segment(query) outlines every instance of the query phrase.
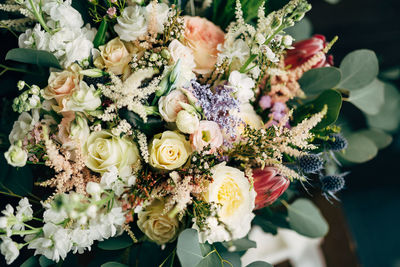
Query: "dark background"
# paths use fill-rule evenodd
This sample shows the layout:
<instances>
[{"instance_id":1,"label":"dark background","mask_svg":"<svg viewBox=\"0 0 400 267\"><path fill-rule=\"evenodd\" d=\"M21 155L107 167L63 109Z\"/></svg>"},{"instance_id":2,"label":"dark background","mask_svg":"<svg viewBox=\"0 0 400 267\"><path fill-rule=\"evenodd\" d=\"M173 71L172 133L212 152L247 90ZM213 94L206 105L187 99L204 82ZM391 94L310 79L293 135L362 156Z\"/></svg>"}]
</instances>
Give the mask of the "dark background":
<instances>
[{"instance_id":1,"label":"dark background","mask_svg":"<svg viewBox=\"0 0 400 267\"><path fill-rule=\"evenodd\" d=\"M400 176L397 168L400 164L400 141L398 133L394 133L393 143L387 148L379 152L378 157L373 160L363 164L344 168L352 172L346 177L346 188L340 195L342 202L333 206L320 199L316 199L331 225L331 231L323 245L329 267L351 267L359 265L369 267L400 267ZM337 4L333 5L321 0L312 0L313 9L307 15L313 26L313 32L326 35L329 41L337 34L340 38L331 51L335 58L336 63L340 62L345 55L354 50L362 48L367 48L375 51L379 59L381 71L394 70L400 71L400 25L399 18L400 0L342 0ZM10 112L10 108L3 99L11 99L18 94L15 83L19 78L17 74L0 76L0 114L3 119L11 121L15 119L15 115ZM9 49L17 46L17 39L1 29L0 34L0 63L4 64L4 56ZM350 104L345 103L343 110L347 117L359 128L364 128L366 124L364 116ZM1 132L10 132L5 124L0 124ZM400 88L400 81L398 77L392 81ZM0 266L4 264L1 259ZM1 196L0 201L5 200Z\"/></svg>"}]
</instances>

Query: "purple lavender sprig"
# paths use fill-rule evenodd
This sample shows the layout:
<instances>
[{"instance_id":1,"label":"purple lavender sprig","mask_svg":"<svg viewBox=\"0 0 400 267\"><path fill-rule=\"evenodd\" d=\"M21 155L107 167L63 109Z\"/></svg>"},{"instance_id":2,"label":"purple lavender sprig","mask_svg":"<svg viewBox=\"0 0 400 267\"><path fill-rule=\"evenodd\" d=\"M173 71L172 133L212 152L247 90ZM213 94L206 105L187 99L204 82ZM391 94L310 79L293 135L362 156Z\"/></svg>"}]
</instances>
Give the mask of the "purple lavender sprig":
<instances>
[{"instance_id":1,"label":"purple lavender sprig","mask_svg":"<svg viewBox=\"0 0 400 267\"><path fill-rule=\"evenodd\" d=\"M196 105L202 108L204 116L207 120L216 122L223 130L233 138L236 138L236 128L242 123L240 117L233 115L235 110L238 112L240 111L240 101L236 99L233 95L234 92L232 88L224 85L220 85L215 88L215 92L211 91L210 85L202 85L194 80L191 81L192 88L192 92L197 101Z\"/></svg>"}]
</instances>

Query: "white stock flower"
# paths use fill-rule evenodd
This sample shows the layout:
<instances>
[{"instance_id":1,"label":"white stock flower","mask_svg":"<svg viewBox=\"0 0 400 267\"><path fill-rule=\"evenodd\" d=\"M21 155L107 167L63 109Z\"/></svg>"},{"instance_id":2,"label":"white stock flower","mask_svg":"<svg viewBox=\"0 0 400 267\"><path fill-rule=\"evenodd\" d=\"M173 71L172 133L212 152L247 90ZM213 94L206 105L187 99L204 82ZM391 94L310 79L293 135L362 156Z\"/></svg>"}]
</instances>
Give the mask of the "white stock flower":
<instances>
[{"instance_id":1,"label":"white stock flower","mask_svg":"<svg viewBox=\"0 0 400 267\"><path fill-rule=\"evenodd\" d=\"M48 51L49 49L49 44L51 36L50 34L43 30L41 28L40 24L36 24L33 29L28 29L18 37L18 44L20 48L31 48L39 50L44 50Z\"/></svg>"},{"instance_id":2,"label":"white stock flower","mask_svg":"<svg viewBox=\"0 0 400 267\"><path fill-rule=\"evenodd\" d=\"M67 2L50 0L45 0L42 4L42 10L49 15L51 19L58 22L60 28L79 28L83 26L83 21L80 13L75 9Z\"/></svg>"},{"instance_id":3,"label":"white stock flower","mask_svg":"<svg viewBox=\"0 0 400 267\"><path fill-rule=\"evenodd\" d=\"M104 239L107 239L115 235L120 232L121 228L125 221L125 215L121 207L114 206L111 211L105 214L100 214L96 219L98 220L91 220L91 224L90 226L92 238L100 241Z\"/></svg>"},{"instance_id":4,"label":"white stock flower","mask_svg":"<svg viewBox=\"0 0 400 267\"><path fill-rule=\"evenodd\" d=\"M4 156L7 161L8 164L15 167L22 167L26 165L27 160L28 156L26 151L19 146L15 145L12 145L7 152L4 153Z\"/></svg>"},{"instance_id":5,"label":"white stock flower","mask_svg":"<svg viewBox=\"0 0 400 267\"><path fill-rule=\"evenodd\" d=\"M163 33L164 29L164 25L167 21L168 17L168 14L170 9L168 5L164 3L153 3L155 4L151 3L146 6L146 9L147 19L150 23L154 11L155 26L154 24L155 28L154 30L158 33ZM153 11L153 10L154 5L156 10Z\"/></svg>"},{"instance_id":6,"label":"white stock flower","mask_svg":"<svg viewBox=\"0 0 400 267\"><path fill-rule=\"evenodd\" d=\"M28 198L25 197L20 200L16 209L16 216L17 220L22 222L31 220L33 217L33 212L31 204L29 202Z\"/></svg>"},{"instance_id":7,"label":"white stock flower","mask_svg":"<svg viewBox=\"0 0 400 267\"><path fill-rule=\"evenodd\" d=\"M147 26L147 21L146 17L147 15L146 8L138 5L130 6L126 7L119 18L117 18L117 23L114 27L115 32L119 35L120 39L126 41L133 41L146 34L148 25Z\"/></svg>"},{"instance_id":8,"label":"white stock flower","mask_svg":"<svg viewBox=\"0 0 400 267\"><path fill-rule=\"evenodd\" d=\"M84 229L76 228L72 230L70 234L71 240L73 244L72 250L74 254L75 253L77 252L80 254L84 253L86 249L90 251L94 241L91 237L90 232L90 230L86 229Z\"/></svg>"},{"instance_id":9,"label":"white stock flower","mask_svg":"<svg viewBox=\"0 0 400 267\"><path fill-rule=\"evenodd\" d=\"M252 211L255 206L255 201L256 193L242 171L232 167L226 166L224 162L215 166L212 170L213 181L209 183L208 190L203 195L205 202L213 203L220 205L218 211L217 210L219 220L229 229L230 234L227 235L222 233L209 233L200 231L199 236L202 242L208 241L209 243L220 242L238 239L243 237L249 232L251 225L251 221L254 217Z\"/></svg>"},{"instance_id":10,"label":"white stock flower","mask_svg":"<svg viewBox=\"0 0 400 267\"><path fill-rule=\"evenodd\" d=\"M19 255L19 250L18 245L16 242L12 241L12 239L8 237L1 237L2 241L0 246L1 254L3 254L8 265L12 263Z\"/></svg>"},{"instance_id":11,"label":"white stock flower","mask_svg":"<svg viewBox=\"0 0 400 267\"><path fill-rule=\"evenodd\" d=\"M73 111L77 112L92 111L96 110L101 104L100 95L96 91L93 85L88 85L83 81L81 81L79 90L74 91L71 95L70 99L64 99L65 103L64 104L64 111Z\"/></svg>"},{"instance_id":12,"label":"white stock flower","mask_svg":"<svg viewBox=\"0 0 400 267\"><path fill-rule=\"evenodd\" d=\"M254 92L253 89L255 85L255 82L245 74L243 74L238 71L232 71L229 77L229 85L235 88L236 90L236 98L242 103L246 103L250 101L254 96Z\"/></svg>"},{"instance_id":13,"label":"white stock flower","mask_svg":"<svg viewBox=\"0 0 400 267\"><path fill-rule=\"evenodd\" d=\"M70 42L65 45L65 55L66 55L64 63L65 66L69 66L76 61L81 61L89 57L92 49L93 49L93 45L92 41L93 41L96 34L96 29L91 29L89 25L84 28L82 28L79 34L77 34L75 38Z\"/></svg>"},{"instance_id":14,"label":"white stock flower","mask_svg":"<svg viewBox=\"0 0 400 267\"><path fill-rule=\"evenodd\" d=\"M29 132L33 129L35 124L39 121L39 112L36 108L32 110L32 115L27 112L23 112L18 118L18 120L14 122L12 131L10 132L9 137L9 141L12 145L16 143L18 141L22 141Z\"/></svg>"},{"instance_id":15,"label":"white stock flower","mask_svg":"<svg viewBox=\"0 0 400 267\"><path fill-rule=\"evenodd\" d=\"M69 234L67 229L65 229L61 226L56 225L52 223L46 223L43 227L43 236L42 236L31 241L28 246L29 249L36 249L35 254L33 255L41 254L48 258L57 262L61 259L65 259L65 258L72 247L72 242Z\"/></svg>"},{"instance_id":16,"label":"white stock flower","mask_svg":"<svg viewBox=\"0 0 400 267\"><path fill-rule=\"evenodd\" d=\"M241 39L237 39L232 43L225 43L222 45L218 45L218 50L221 51L220 55L218 56L227 57L231 63L233 61L236 59L242 64L246 61L250 54L250 49L246 43L246 42Z\"/></svg>"}]
</instances>

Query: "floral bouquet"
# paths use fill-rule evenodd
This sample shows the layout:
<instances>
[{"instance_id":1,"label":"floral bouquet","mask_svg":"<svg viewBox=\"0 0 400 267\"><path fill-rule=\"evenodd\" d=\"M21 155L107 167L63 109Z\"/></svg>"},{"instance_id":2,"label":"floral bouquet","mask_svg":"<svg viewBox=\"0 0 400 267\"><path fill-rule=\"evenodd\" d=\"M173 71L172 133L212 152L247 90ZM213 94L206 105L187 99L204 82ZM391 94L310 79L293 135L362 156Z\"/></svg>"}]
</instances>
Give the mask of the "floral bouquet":
<instances>
[{"instance_id":1,"label":"floral bouquet","mask_svg":"<svg viewBox=\"0 0 400 267\"><path fill-rule=\"evenodd\" d=\"M9 265L15 260L23 247L34 253L22 266L49 266L53 264L104 266L240 266L240 255L257 244L246 237L253 223L274 234L278 227L289 228L309 237L323 237L328 231L327 223L309 199L299 197L310 187L318 188L329 201L345 186L344 175L338 171L339 161L346 157L342 152L350 144L341 133L341 128L335 125L343 100L360 99L354 92L373 83L378 72L376 56L369 50L351 52L336 69L329 51L337 38L328 41L321 35L297 42L285 31L299 21L311 7L306 0L292 0L276 11L260 0L236 1L230 0L175 2L104 0L75 1L67 0L16 0L0 5L0 9L25 16L1 22L13 33L19 31L18 46L7 53L6 59L34 69L35 77L18 82L19 96L13 100L12 109L20 114L9 135L10 146L4 156L9 165L17 168L7 172L13 179L6 194L22 198L15 207L7 204L0 219L1 252ZM271 266L266 263L256 262L248 266ZM19 195L10 188L25 188Z\"/></svg>"}]
</instances>

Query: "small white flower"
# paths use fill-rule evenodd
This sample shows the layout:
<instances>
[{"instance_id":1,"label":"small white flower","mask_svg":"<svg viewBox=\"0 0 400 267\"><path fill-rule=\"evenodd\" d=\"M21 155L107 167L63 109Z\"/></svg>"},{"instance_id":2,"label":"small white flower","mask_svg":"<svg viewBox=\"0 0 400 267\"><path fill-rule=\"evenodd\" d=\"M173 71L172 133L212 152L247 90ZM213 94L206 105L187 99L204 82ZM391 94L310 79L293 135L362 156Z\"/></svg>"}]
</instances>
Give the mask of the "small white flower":
<instances>
[{"instance_id":1,"label":"small white flower","mask_svg":"<svg viewBox=\"0 0 400 267\"><path fill-rule=\"evenodd\" d=\"M27 152L19 146L15 145L12 145L7 152L4 153L5 159L6 159L8 164L15 167L22 167L26 165L27 159Z\"/></svg>"},{"instance_id":2,"label":"small white flower","mask_svg":"<svg viewBox=\"0 0 400 267\"><path fill-rule=\"evenodd\" d=\"M254 96L254 93L252 89L254 88L255 84L255 82L245 74L243 74L238 71L234 71L230 74L229 79L229 85L235 88L236 88L236 98L242 103L246 103L250 101Z\"/></svg>"},{"instance_id":3,"label":"small white flower","mask_svg":"<svg viewBox=\"0 0 400 267\"><path fill-rule=\"evenodd\" d=\"M19 90L22 90L25 86L25 81L20 80L19 82L18 80L17 86Z\"/></svg>"},{"instance_id":4,"label":"small white flower","mask_svg":"<svg viewBox=\"0 0 400 267\"><path fill-rule=\"evenodd\" d=\"M90 230L82 229L76 228L78 229L73 229L71 233L70 234L73 245L72 249L73 253L79 252L78 253L80 254L85 253L83 252L87 249L90 251L92 245L94 240L92 239L90 234Z\"/></svg>"},{"instance_id":5,"label":"small white flower","mask_svg":"<svg viewBox=\"0 0 400 267\"><path fill-rule=\"evenodd\" d=\"M18 245L16 242L12 241L12 239L8 237L1 237L2 241L1 245L0 246L1 253L3 254L7 263L7 264L11 264L19 255L19 250Z\"/></svg>"},{"instance_id":6,"label":"small white flower","mask_svg":"<svg viewBox=\"0 0 400 267\"><path fill-rule=\"evenodd\" d=\"M49 1L43 1L42 7L43 11L49 15L51 19L59 23L60 28L81 28L84 23L81 16L79 12L71 6L68 2L58 1L53 0Z\"/></svg>"},{"instance_id":7,"label":"small white flower","mask_svg":"<svg viewBox=\"0 0 400 267\"><path fill-rule=\"evenodd\" d=\"M32 207L27 198L25 196L24 198L20 200L17 207L16 208L16 218L20 221L28 221L32 219L33 217L33 211L31 207Z\"/></svg>"},{"instance_id":8,"label":"small white flower","mask_svg":"<svg viewBox=\"0 0 400 267\"><path fill-rule=\"evenodd\" d=\"M286 47L290 47L292 45L293 41L293 40L292 36L288 35L285 35L283 38L283 43Z\"/></svg>"},{"instance_id":9,"label":"small white flower","mask_svg":"<svg viewBox=\"0 0 400 267\"><path fill-rule=\"evenodd\" d=\"M36 108L32 110L32 115L26 112L21 113L21 114L18 118L18 120L14 122L13 128L9 135L9 140L12 145L14 144L18 141L22 141L29 132L33 129L35 124L39 121L39 112Z\"/></svg>"},{"instance_id":10,"label":"small white flower","mask_svg":"<svg viewBox=\"0 0 400 267\"><path fill-rule=\"evenodd\" d=\"M102 192L103 191L99 183L92 182L88 182L86 186L86 192L94 197L99 197L99 196Z\"/></svg>"},{"instance_id":11,"label":"small white flower","mask_svg":"<svg viewBox=\"0 0 400 267\"><path fill-rule=\"evenodd\" d=\"M111 166L108 170L108 171L103 174L101 180L101 185L103 185L106 189L110 188L113 183L118 179L118 170L115 166Z\"/></svg>"},{"instance_id":12,"label":"small white flower","mask_svg":"<svg viewBox=\"0 0 400 267\"><path fill-rule=\"evenodd\" d=\"M266 40L265 36L263 34L259 33L257 33L255 37L257 43L261 45L264 44L264 43Z\"/></svg>"},{"instance_id":13,"label":"small white flower","mask_svg":"<svg viewBox=\"0 0 400 267\"><path fill-rule=\"evenodd\" d=\"M185 110L181 110L178 114L176 120L176 124L179 130L184 133L189 134L191 134L195 132L199 126L200 121L197 115L189 112Z\"/></svg>"},{"instance_id":14,"label":"small white flower","mask_svg":"<svg viewBox=\"0 0 400 267\"><path fill-rule=\"evenodd\" d=\"M154 13L156 22L155 29L156 33L163 33L164 29L164 25L167 21L168 17L168 14L170 9L168 5L164 3L158 3L153 5L152 1L151 3L146 6L146 9L147 21L150 21L153 11ZM154 5L156 10L154 12L153 10Z\"/></svg>"}]
</instances>

